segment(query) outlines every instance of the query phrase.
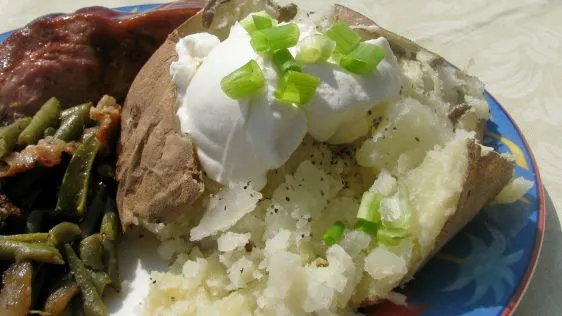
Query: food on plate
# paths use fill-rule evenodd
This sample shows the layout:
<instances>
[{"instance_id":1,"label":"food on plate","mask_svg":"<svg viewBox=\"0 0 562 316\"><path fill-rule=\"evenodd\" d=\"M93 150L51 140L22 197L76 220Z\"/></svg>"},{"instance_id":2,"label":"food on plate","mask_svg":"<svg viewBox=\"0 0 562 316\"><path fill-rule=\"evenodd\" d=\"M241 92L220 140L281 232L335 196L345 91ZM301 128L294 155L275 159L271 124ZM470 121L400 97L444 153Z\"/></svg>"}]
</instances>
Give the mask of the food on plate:
<instances>
[{"instance_id":1,"label":"food on plate","mask_svg":"<svg viewBox=\"0 0 562 316\"><path fill-rule=\"evenodd\" d=\"M2 211L0 231L0 261L3 267L3 285L0 291L0 305L11 315L26 315L31 311L40 311L56 315L67 313L75 314L83 310L85 315L109 315L101 298L106 286L120 290L121 283L118 272L116 246L119 226L114 197L116 186L114 176L108 176L107 169L114 165L118 127L120 120L121 107L115 99L106 95L94 106L90 103L81 104L62 110L61 104L57 98L49 98L32 117L21 118L0 130L1 140L6 144L0 164L0 178L2 182ZM53 129L52 136L44 133L49 129Z\"/></svg>"},{"instance_id":2,"label":"food on plate","mask_svg":"<svg viewBox=\"0 0 562 316\"><path fill-rule=\"evenodd\" d=\"M399 36L380 27L358 13L337 5L332 18L313 24L293 6L282 8L268 1L214 1L171 34L135 78L123 107L117 175L119 182L117 200L123 228L137 223L156 233L162 242L157 253L171 264L169 272L152 272L149 293L140 308L145 315L252 315L353 314L356 308L388 299L404 303L404 297L393 290L411 279L418 269L502 190L505 201L522 192L520 182L513 179L513 163L480 142L490 112L479 80L451 67L440 57Z\"/></svg>"},{"instance_id":3,"label":"food on plate","mask_svg":"<svg viewBox=\"0 0 562 316\"><path fill-rule=\"evenodd\" d=\"M0 46L0 271L3 282L0 292L0 306L8 315L26 315L30 313L104 315L108 312L100 298L108 286L119 292L121 288L117 255L120 227L115 201L116 182L114 173L121 107L117 102L122 101L138 70L174 28L198 11L203 2L198 0L166 5L138 14L124 13L101 7L86 8L71 14L55 14L40 18L11 34Z\"/></svg>"}]
</instances>

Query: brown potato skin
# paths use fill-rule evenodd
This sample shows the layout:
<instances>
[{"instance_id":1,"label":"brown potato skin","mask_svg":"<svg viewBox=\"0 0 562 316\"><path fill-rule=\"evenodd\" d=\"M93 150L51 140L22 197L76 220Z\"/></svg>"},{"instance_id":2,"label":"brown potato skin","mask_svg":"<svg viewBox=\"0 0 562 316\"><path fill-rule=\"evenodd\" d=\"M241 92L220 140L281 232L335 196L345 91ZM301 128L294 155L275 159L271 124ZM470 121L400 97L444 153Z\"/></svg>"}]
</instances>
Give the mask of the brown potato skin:
<instances>
[{"instance_id":1,"label":"brown potato skin","mask_svg":"<svg viewBox=\"0 0 562 316\"><path fill-rule=\"evenodd\" d=\"M204 185L201 179L202 173L196 157L195 146L189 137L180 133L176 115L176 88L171 79L169 72L170 63L178 59L174 45L185 35L207 31L214 33L221 33L211 25L218 7L224 4L228 4L231 0L213 0L203 9L172 32L161 47L157 50L137 75L131 86L123 106L117 173L118 184L117 201L122 225L124 230L132 224L137 223L137 219L152 223L169 222L177 219L180 215L189 214L190 207L203 193ZM255 8L259 11L269 7L280 20L289 20L293 18L297 10L295 5L279 6L270 0L264 0Z\"/></svg>"},{"instance_id":2,"label":"brown potato skin","mask_svg":"<svg viewBox=\"0 0 562 316\"><path fill-rule=\"evenodd\" d=\"M117 176L119 183L117 202L121 220L124 230L135 221L135 217L152 222L163 222L177 218L181 214L189 210L190 205L203 193L204 187L201 181L201 172L196 159L194 145L190 138L180 134L176 119L176 90L169 73L169 64L177 59L175 44L180 38L175 30L139 72L130 89L123 107L121 127L120 152L117 165Z\"/></svg>"}]
</instances>

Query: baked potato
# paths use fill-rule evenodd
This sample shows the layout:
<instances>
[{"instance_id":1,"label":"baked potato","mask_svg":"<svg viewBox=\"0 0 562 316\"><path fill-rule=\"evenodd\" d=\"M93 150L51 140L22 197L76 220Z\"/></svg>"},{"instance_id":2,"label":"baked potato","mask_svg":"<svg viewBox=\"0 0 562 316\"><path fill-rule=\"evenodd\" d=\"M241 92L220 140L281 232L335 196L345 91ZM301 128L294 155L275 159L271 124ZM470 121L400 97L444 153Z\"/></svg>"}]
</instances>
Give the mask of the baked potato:
<instances>
[{"instance_id":1,"label":"baked potato","mask_svg":"<svg viewBox=\"0 0 562 316\"><path fill-rule=\"evenodd\" d=\"M191 136L181 133L176 115L177 107L176 87L170 75L170 64L179 58L174 47L181 37L194 33L209 32L224 41L232 24L253 12L264 10L280 21L291 21L297 14L297 6L281 7L269 1L211 1L208 6L173 32L142 69L132 84L123 108L121 138L117 174L119 182L118 206L124 228L132 224L141 223L148 227L155 223L174 228L165 232L163 239L175 239L190 231L190 240L200 247L184 257L179 265L197 270L220 264L217 256L208 252L214 243L237 243L243 232L253 232L250 223L266 223L263 240L246 239L242 244L258 248L282 237L268 229L283 227L282 223L267 227L269 213L264 209L286 210L289 214L293 205L289 198L316 199L310 191L285 197L287 203L279 201L281 187L297 183L295 179L310 180L323 196L341 190L342 205L358 207L348 200L365 190L385 196L391 204L392 197L406 192L412 214L410 244L365 247L353 261L363 263L364 270L344 303L350 306L369 305L390 297L393 289L410 280L416 271L508 184L513 174L513 166L509 160L480 143L489 114L486 102L482 95L483 86L477 79L451 67L443 58L402 37L380 27L363 15L341 6L335 6L333 20L347 22L365 40L381 37L387 38L403 72L402 99L395 104L381 107L368 114L371 132L356 145L323 145L308 138L284 166L269 174L267 186L260 192L233 185L223 188L207 178L197 158L197 146ZM165 281L167 289L153 288L146 305L151 314L177 311L164 298L174 286L181 288L181 282L163 274L153 274L154 279ZM322 240L310 241L312 250L299 248L299 242L291 246L310 257L306 264L320 269L342 258L334 248L321 248ZM327 210L332 205L319 203L327 214L316 214L321 224L311 223L309 240L326 229L333 218ZM345 172L334 175L324 167L323 160L311 157L318 154L333 157L338 165L340 157ZM246 301L229 301L226 295L215 311L236 314L238 303L241 311L250 303ZM245 207L250 211L231 214L229 220L217 214L231 204ZM306 303L309 312L339 308L320 304L327 297L320 297L316 303ZM291 260L290 256L280 259L264 258L280 269ZM243 218L255 209L264 212L262 217ZM231 271L219 270L211 272L232 279ZM348 162L362 171L345 173ZM178 222L186 219L189 224L182 226ZM280 312L264 309L264 314ZM326 258L317 253L320 247ZM326 178L328 184L317 182ZM201 266L202 257L208 262Z\"/></svg>"}]
</instances>

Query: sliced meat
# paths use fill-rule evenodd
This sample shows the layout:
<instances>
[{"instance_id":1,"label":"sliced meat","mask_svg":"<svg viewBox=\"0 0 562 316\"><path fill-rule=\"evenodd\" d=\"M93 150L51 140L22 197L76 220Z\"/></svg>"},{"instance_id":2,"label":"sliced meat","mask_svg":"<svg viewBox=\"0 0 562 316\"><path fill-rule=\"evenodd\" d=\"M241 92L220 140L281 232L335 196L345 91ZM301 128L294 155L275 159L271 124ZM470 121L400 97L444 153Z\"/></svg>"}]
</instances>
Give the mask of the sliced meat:
<instances>
[{"instance_id":1,"label":"sliced meat","mask_svg":"<svg viewBox=\"0 0 562 316\"><path fill-rule=\"evenodd\" d=\"M139 70L152 54L163 42L169 33L198 10L206 2L202 0L191 0L184 2L163 6L156 10L141 14L128 14L101 7L94 7L81 10L69 15L57 14L39 18L23 28L14 32L4 43L0 44L0 127L9 124L17 117L33 115L44 102L51 97L55 96L67 107L91 100L99 100L104 93L115 96L119 101L123 100L131 83Z\"/></svg>"}]
</instances>

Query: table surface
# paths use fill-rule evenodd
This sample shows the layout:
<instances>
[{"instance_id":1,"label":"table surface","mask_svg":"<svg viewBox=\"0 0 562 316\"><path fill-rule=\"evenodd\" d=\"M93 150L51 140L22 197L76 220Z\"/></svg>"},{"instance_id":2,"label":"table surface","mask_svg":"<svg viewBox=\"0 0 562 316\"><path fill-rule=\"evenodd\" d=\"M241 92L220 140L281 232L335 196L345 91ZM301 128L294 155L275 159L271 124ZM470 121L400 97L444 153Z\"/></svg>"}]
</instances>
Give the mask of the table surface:
<instances>
[{"instance_id":1,"label":"table surface","mask_svg":"<svg viewBox=\"0 0 562 316\"><path fill-rule=\"evenodd\" d=\"M562 11L562 1L550 0L382 0L306 0L306 6L318 11L325 10L327 4L335 2L346 5L371 17L381 25L407 37L438 53L456 65L479 77L486 85L488 90L504 105L523 131L536 157L546 190L547 224L541 257L531 284L515 315L535 315L539 316L562 315L562 234L560 220L562 213L562 109ZM69 12L85 6L100 5L114 7L147 3L170 2L154 0L17 0L0 0L0 33L16 28L41 15L56 12Z\"/></svg>"}]
</instances>

